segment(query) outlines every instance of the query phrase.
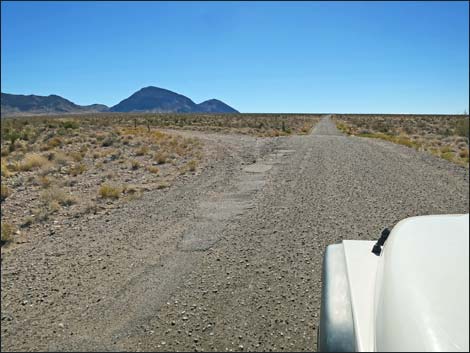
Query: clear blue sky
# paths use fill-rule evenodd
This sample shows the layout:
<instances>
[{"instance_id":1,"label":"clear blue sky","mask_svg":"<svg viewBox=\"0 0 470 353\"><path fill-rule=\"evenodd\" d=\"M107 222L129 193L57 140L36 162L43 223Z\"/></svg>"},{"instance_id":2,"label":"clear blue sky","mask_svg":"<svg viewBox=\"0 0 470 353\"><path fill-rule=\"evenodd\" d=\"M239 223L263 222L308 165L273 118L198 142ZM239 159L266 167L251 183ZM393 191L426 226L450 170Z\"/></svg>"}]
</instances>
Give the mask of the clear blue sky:
<instances>
[{"instance_id":1,"label":"clear blue sky","mask_svg":"<svg viewBox=\"0 0 470 353\"><path fill-rule=\"evenodd\" d=\"M1 2L1 86L2 92L19 94L60 95L79 104L101 103L114 105L142 87L152 85L169 89L185 95L197 102L216 97L243 112L316 112L461 113L469 108L469 4L465 2L181 2Z\"/></svg>"}]
</instances>

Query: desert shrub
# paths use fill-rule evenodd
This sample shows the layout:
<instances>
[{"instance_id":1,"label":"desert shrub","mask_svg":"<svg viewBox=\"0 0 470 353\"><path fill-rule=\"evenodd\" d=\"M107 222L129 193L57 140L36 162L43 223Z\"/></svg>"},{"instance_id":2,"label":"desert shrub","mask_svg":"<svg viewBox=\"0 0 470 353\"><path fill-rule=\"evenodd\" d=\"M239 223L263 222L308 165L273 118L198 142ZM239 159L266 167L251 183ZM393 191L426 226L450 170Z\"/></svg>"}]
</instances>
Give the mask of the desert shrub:
<instances>
[{"instance_id":1,"label":"desert shrub","mask_svg":"<svg viewBox=\"0 0 470 353\"><path fill-rule=\"evenodd\" d=\"M27 216L23 221L21 224L21 228L26 228L32 225L34 221L34 218L31 216Z\"/></svg>"},{"instance_id":2,"label":"desert shrub","mask_svg":"<svg viewBox=\"0 0 470 353\"><path fill-rule=\"evenodd\" d=\"M53 207L55 202L63 206L69 206L77 202L74 196L57 187L53 187L43 191L41 194L41 199L45 202L46 206Z\"/></svg>"},{"instance_id":3,"label":"desert shrub","mask_svg":"<svg viewBox=\"0 0 470 353\"><path fill-rule=\"evenodd\" d=\"M193 159L194 160L189 161L187 165L188 166L188 170L192 172L194 172L196 170L198 163L197 161Z\"/></svg>"},{"instance_id":4,"label":"desert shrub","mask_svg":"<svg viewBox=\"0 0 470 353\"><path fill-rule=\"evenodd\" d=\"M448 153L453 151L451 147L449 146L443 146L440 150L442 154Z\"/></svg>"},{"instance_id":5,"label":"desert shrub","mask_svg":"<svg viewBox=\"0 0 470 353\"><path fill-rule=\"evenodd\" d=\"M10 151L6 148L2 146L1 149L1 157L5 157L9 155Z\"/></svg>"},{"instance_id":6,"label":"desert shrub","mask_svg":"<svg viewBox=\"0 0 470 353\"><path fill-rule=\"evenodd\" d=\"M167 162L168 156L166 153L162 152L158 152L154 157L154 160L159 164L163 164Z\"/></svg>"},{"instance_id":7,"label":"desert shrub","mask_svg":"<svg viewBox=\"0 0 470 353\"><path fill-rule=\"evenodd\" d=\"M136 170L140 168L141 165L139 161L135 160L132 160L131 163L131 168L132 170Z\"/></svg>"},{"instance_id":8,"label":"desert shrub","mask_svg":"<svg viewBox=\"0 0 470 353\"><path fill-rule=\"evenodd\" d=\"M379 123L376 125L378 125L376 129L380 132L384 133L388 133L391 127L387 124L382 122L383 123Z\"/></svg>"},{"instance_id":9,"label":"desert shrub","mask_svg":"<svg viewBox=\"0 0 470 353\"><path fill-rule=\"evenodd\" d=\"M167 188L171 185L167 182L162 182L157 185L157 189L162 189Z\"/></svg>"},{"instance_id":10,"label":"desert shrub","mask_svg":"<svg viewBox=\"0 0 470 353\"><path fill-rule=\"evenodd\" d=\"M1 173L1 177L3 177L8 178L11 174L8 168L8 166L5 160L3 159L1 159L1 167L0 165Z\"/></svg>"},{"instance_id":11,"label":"desert shrub","mask_svg":"<svg viewBox=\"0 0 470 353\"><path fill-rule=\"evenodd\" d=\"M46 176L39 176L37 179L37 184L43 188L47 188L51 186L52 182L52 180Z\"/></svg>"},{"instance_id":12,"label":"desert shrub","mask_svg":"<svg viewBox=\"0 0 470 353\"><path fill-rule=\"evenodd\" d=\"M20 138L25 141L29 141L27 142L32 143L36 140L38 133L31 127L27 127L20 132Z\"/></svg>"},{"instance_id":13,"label":"desert shrub","mask_svg":"<svg viewBox=\"0 0 470 353\"><path fill-rule=\"evenodd\" d=\"M150 173L157 174L161 171L160 170L158 167L154 166L149 166L147 169Z\"/></svg>"},{"instance_id":14,"label":"desert shrub","mask_svg":"<svg viewBox=\"0 0 470 353\"><path fill-rule=\"evenodd\" d=\"M53 137L47 141L46 148L44 149L50 149L58 147L63 145L64 142L62 138L58 137Z\"/></svg>"},{"instance_id":15,"label":"desert shrub","mask_svg":"<svg viewBox=\"0 0 470 353\"><path fill-rule=\"evenodd\" d=\"M136 150L136 155L138 156L142 156L147 154L149 151L149 147L145 145L140 147Z\"/></svg>"},{"instance_id":16,"label":"desert shrub","mask_svg":"<svg viewBox=\"0 0 470 353\"><path fill-rule=\"evenodd\" d=\"M117 175L114 171L109 171L111 172L106 173L105 178L106 176L106 179L110 180L114 179Z\"/></svg>"},{"instance_id":17,"label":"desert shrub","mask_svg":"<svg viewBox=\"0 0 470 353\"><path fill-rule=\"evenodd\" d=\"M138 186L134 185L125 185L122 189L122 193L131 194L131 195L134 194L139 193L140 190Z\"/></svg>"},{"instance_id":18,"label":"desert shrub","mask_svg":"<svg viewBox=\"0 0 470 353\"><path fill-rule=\"evenodd\" d=\"M11 195L11 191L7 186L2 183L1 185L0 183L0 200L3 201L8 197Z\"/></svg>"},{"instance_id":19,"label":"desert shrub","mask_svg":"<svg viewBox=\"0 0 470 353\"><path fill-rule=\"evenodd\" d=\"M454 157L454 153L452 152L444 152L446 153L442 153L441 156L442 158L447 160L449 161L453 161Z\"/></svg>"},{"instance_id":20,"label":"desert shrub","mask_svg":"<svg viewBox=\"0 0 470 353\"><path fill-rule=\"evenodd\" d=\"M41 155L36 153L30 153L25 155L24 159L18 164L17 168L21 171L28 171L39 168L44 167L49 164L49 163L48 159Z\"/></svg>"},{"instance_id":21,"label":"desert shrub","mask_svg":"<svg viewBox=\"0 0 470 353\"><path fill-rule=\"evenodd\" d=\"M306 124L304 124L301 128L301 132L302 134L306 134L310 131L310 127Z\"/></svg>"},{"instance_id":22,"label":"desert shrub","mask_svg":"<svg viewBox=\"0 0 470 353\"><path fill-rule=\"evenodd\" d=\"M468 140L469 136L469 118L467 117L461 119L455 123L455 131L458 136L466 137Z\"/></svg>"},{"instance_id":23,"label":"desert shrub","mask_svg":"<svg viewBox=\"0 0 470 353\"><path fill-rule=\"evenodd\" d=\"M103 139L101 144L103 147L107 147L111 146L117 142L117 136L113 134L109 134L111 135L105 136L107 137Z\"/></svg>"},{"instance_id":24,"label":"desert shrub","mask_svg":"<svg viewBox=\"0 0 470 353\"><path fill-rule=\"evenodd\" d=\"M15 150L15 144L16 142L20 137L21 136L19 132L15 130L7 130L2 138L2 140L9 141L10 143L9 147L9 151L11 152Z\"/></svg>"},{"instance_id":25,"label":"desert shrub","mask_svg":"<svg viewBox=\"0 0 470 353\"><path fill-rule=\"evenodd\" d=\"M1 222L1 226L0 224L1 230L1 241L0 243L2 246L9 242L11 242L13 239L13 235L15 231L15 228L10 224L5 222Z\"/></svg>"},{"instance_id":26,"label":"desert shrub","mask_svg":"<svg viewBox=\"0 0 470 353\"><path fill-rule=\"evenodd\" d=\"M53 200L48 203L47 208L48 209L40 211L38 215L38 219L46 220L48 217L47 211L53 213L53 212L57 212L60 208L60 204L57 200Z\"/></svg>"},{"instance_id":27,"label":"desert shrub","mask_svg":"<svg viewBox=\"0 0 470 353\"><path fill-rule=\"evenodd\" d=\"M78 121L69 120L62 122L62 124L61 124L64 129L78 129L80 126Z\"/></svg>"},{"instance_id":28,"label":"desert shrub","mask_svg":"<svg viewBox=\"0 0 470 353\"><path fill-rule=\"evenodd\" d=\"M69 155L75 162L81 162L83 159L84 158L84 154L82 152L78 152L77 151L73 152L70 152Z\"/></svg>"},{"instance_id":29,"label":"desert shrub","mask_svg":"<svg viewBox=\"0 0 470 353\"><path fill-rule=\"evenodd\" d=\"M395 141L396 143L407 146L408 147L413 147L413 144L411 140L407 137L403 136L400 136L395 139Z\"/></svg>"},{"instance_id":30,"label":"desert shrub","mask_svg":"<svg viewBox=\"0 0 470 353\"><path fill-rule=\"evenodd\" d=\"M118 199L123 190L122 187L105 183L101 185L99 191L99 195L103 198L105 198Z\"/></svg>"},{"instance_id":31,"label":"desert shrub","mask_svg":"<svg viewBox=\"0 0 470 353\"><path fill-rule=\"evenodd\" d=\"M59 165L64 166L68 164L70 160L69 158L64 152L60 151L55 151L57 152L52 152L52 153L48 155L48 160L56 162Z\"/></svg>"},{"instance_id":32,"label":"desert shrub","mask_svg":"<svg viewBox=\"0 0 470 353\"><path fill-rule=\"evenodd\" d=\"M440 134L446 137L452 136L453 135L453 131L448 127L447 127L445 128L444 128L440 130Z\"/></svg>"},{"instance_id":33,"label":"desert shrub","mask_svg":"<svg viewBox=\"0 0 470 353\"><path fill-rule=\"evenodd\" d=\"M460 158L467 158L469 157L469 153L468 149L462 149L464 150L460 150L459 155Z\"/></svg>"},{"instance_id":34,"label":"desert shrub","mask_svg":"<svg viewBox=\"0 0 470 353\"><path fill-rule=\"evenodd\" d=\"M82 163L81 163L73 166L68 169L68 173L73 176L76 176L85 172L87 169L86 165Z\"/></svg>"}]
</instances>

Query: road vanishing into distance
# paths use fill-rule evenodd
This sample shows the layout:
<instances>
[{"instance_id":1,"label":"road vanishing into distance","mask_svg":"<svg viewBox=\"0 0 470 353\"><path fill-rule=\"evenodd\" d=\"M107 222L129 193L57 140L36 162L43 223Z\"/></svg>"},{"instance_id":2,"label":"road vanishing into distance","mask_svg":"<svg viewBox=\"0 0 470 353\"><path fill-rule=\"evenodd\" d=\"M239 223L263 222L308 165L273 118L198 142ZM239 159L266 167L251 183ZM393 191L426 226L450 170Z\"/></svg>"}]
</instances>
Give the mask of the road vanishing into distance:
<instances>
[{"instance_id":1,"label":"road vanishing into distance","mask_svg":"<svg viewBox=\"0 0 470 353\"><path fill-rule=\"evenodd\" d=\"M405 217L418 215L468 212L468 170L427 154L381 140L345 136L338 131L327 115L308 135L262 139L249 136L196 132L177 132L203 139L209 163L196 178L183 176L171 188L146 192L142 198L100 215L91 215L83 222L71 220L69 226L52 231L41 239L19 245L2 264L2 350L159 351L215 350L220 351L310 351L315 350L320 308L322 258L327 245L346 239L376 240L383 228L392 226Z\"/></svg>"}]
</instances>

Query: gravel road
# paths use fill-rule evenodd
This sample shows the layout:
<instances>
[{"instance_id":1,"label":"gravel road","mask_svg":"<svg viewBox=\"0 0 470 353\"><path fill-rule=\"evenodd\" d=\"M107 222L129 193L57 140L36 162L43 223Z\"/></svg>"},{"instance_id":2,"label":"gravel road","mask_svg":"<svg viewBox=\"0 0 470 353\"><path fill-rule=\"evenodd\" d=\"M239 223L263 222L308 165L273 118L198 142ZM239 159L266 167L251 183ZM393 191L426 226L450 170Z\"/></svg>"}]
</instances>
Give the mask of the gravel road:
<instances>
[{"instance_id":1,"label":"gravel road","mask_svg":"<svg viewBox=\"0 0 470 353\"><path fill-rule=\"evenodd\" d=\"M408 216L444 213L468 213L468 170L427 154L379 140L343 136L329 118L325 117L309 135L262 139L247 136L184 132L205 140L209 164L197 177L182 177L172 188L146 193L143 198L101 215L74 221L65 229L51 229L49 234L8 251L2 262L2 351L23 350L176 351L186 350L251 351L310 351L316 348L316 332L319 319L322 257L326 246L344 239L376 240L381 230Z\"/></svg>"}]
</instances>

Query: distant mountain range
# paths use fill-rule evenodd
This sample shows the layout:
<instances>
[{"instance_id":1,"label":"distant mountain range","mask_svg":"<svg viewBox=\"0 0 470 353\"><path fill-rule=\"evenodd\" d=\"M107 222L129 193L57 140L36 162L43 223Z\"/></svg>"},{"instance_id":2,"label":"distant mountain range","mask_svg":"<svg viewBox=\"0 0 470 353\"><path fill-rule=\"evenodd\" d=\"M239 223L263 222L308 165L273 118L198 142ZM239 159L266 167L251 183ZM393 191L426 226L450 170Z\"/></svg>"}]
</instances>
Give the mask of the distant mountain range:
<instances>
[{"instance_id":1,"label":"distant mountain range","mask_svg":"<svg viewBox=\"0 0 470 353\"><path fill-rule=\"evenodd\" d=\"M98 112L109 110L107 106L99 104L95 104L86 106L80 106L66 99L56 95L43 96L31 95L20 95L1 93L1 115L27 115L46 114L75 113Z\"/></svg>"},{"instance_id":2,"label":"distant mountain range","mask_svg":"<svg viewBox=\"0 0 470 353\"><path fill-rule=\"evenodd\" d=\"M100 104L96 104L85 106L78 105L62 97L55 95L44 96L30 95L20 95L1 93L1 116L28 115L65 114L111 112L145 112L168 113L238 113L238 111L221 101L216 99L207 100L199 104L194 103L192 100L185 96L165 89L151 86L141 89L122 101L116 105L110 108L105 105Z\"/></svg>"}]
</instances>

